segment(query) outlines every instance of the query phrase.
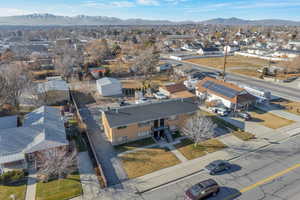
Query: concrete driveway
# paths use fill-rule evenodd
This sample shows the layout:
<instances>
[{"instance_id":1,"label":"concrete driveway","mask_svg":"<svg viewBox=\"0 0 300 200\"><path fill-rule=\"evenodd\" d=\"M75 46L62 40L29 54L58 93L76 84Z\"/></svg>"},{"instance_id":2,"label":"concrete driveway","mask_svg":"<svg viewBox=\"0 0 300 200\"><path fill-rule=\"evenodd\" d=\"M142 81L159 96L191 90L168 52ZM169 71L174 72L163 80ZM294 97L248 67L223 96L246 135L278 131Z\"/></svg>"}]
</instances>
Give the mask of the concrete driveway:
<instances>
[{"instance_id":1,"label":"concrete driveway","mask_svg":"<svg viewBox=\"0 0 300 200\"><path fill-rule=\"evenodd\" d=\"M102 130L101 115L101 107L95 106L86 106L88 107L80 108L80 112L83 119L87 125L88 129L88 133L92 141L91 142L95 149L97 154L98 159L101 164L109 186L115 185L119 185L123 181L127 179L127 175L124 170L118 157L113 147L106 137Z\"/></svg>"}]
</instances>

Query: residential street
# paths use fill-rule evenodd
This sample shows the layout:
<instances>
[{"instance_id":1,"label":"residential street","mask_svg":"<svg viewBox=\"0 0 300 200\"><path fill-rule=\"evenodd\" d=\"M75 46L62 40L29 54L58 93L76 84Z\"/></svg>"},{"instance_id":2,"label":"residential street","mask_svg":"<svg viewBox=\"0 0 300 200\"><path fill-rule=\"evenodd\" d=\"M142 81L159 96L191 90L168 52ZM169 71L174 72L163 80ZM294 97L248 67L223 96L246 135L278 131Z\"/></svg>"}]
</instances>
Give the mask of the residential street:
<instances>
[{"instance_id":1,"label":"residential street","mask_svg":"<svg viewBox=\"0 0 300 200\"><path fill-rule=\"evenodd\" d=\"M202 180L209 178L214 178L221 186L221 192L215 197L209 199L225 199L258 200L266 199L270 200L283 199L299 199L300 191L299 185L300 181L300 165L298 165L300 157L300 136L296 136L280 144L276 144L247 155L231 162L236 166L230 172L213 176L213 177L203 172L197 174L161 188L141 194L143 198L148 200L157 199L182 199L185 190L194 184Z\"/></svg>"},{"instance_id":2,"label":"residential street","mask_svg":"<svg viewBox=\"0 0 300 200\"><path fill-rule=\"evenodd\" d=\"M300 88L298 89L293 88L281 85L281 84L270 82L266 82L266 81L253 78L230 73L226 73L226 80L244 84L254 87L264 89L272 92L272 94L280 97L289 99L291 100L300 101ZM192 68L199 69L202 71L207 71L211 72L220 71L217 69L213 69L205 66L201 66L196 64L187 63L183 61L178 61L167 59L169 63L182 64L187 66L191 66Z\"/></svg>"}]
</instances>

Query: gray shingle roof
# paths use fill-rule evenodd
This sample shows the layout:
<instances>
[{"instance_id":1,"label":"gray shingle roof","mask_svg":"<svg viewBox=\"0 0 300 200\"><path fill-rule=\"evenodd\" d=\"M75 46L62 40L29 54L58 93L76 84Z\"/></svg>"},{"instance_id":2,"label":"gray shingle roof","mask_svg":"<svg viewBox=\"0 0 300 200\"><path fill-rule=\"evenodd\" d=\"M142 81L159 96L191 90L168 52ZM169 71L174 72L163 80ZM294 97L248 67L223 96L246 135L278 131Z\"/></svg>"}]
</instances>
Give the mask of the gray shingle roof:
<instances>
[{"instance_id":1,"label":"gray shingle roof","mask_svg":"<svg viewBox=\"0 0 300 200\"><path fill-rule=\"evenodd\" d=\"M195 112L199 107L194 103L193 103L191 99L171 99L173 100L159 101L161 102L150 103L121 107L117 109L113 109L104 112L110 126L110 127L114 128L134 123L147 121L154 120L180 114L189 113Z\"/></svg>"},{"instance_id":2,"label":"gray shingle roof","mask_svg":"<svg viewBox=\"0 0 300 200\"><path fill-rule=\"evenodd\" d=\"M17 127L17 116L8 116L6 117L0 117L0 130L4 129L13 128Z\"/></svg>"},{"instance_id":3,"label":"gray shingle roof","mask_svg":"<svg viewBox=\"0 0 300 200\"><path fill-rule=\"evenodd\" d=\"M15 155L18 155L33 152L55 147L67 145L68 143L66 136L63 120L61 118L59 109L45 106L39 108L28 114L24 118L24 122L23 127L5 129L0 131L0 163L8 162L20 157Z\"/></svg>"}]
</instances>

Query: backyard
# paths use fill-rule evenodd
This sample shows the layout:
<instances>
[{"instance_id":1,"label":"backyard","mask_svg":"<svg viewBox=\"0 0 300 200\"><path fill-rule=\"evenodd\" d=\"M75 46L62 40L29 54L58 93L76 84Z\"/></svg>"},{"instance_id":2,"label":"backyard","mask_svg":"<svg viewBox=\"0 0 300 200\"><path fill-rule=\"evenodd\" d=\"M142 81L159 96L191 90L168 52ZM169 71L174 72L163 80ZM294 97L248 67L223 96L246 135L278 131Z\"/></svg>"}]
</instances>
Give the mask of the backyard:
<instances>
[{"instance_id":1,"label":"backyard","mask_svg":"<svg viewBox=\"0 0 300 200\"><path fill-rule=\"evenodd\" d=\"M80 179L80 177L78 173L74 173L74 174L68 176L67 178L59 180L53 180L46 183L39 182L37 185L36 194L36 200L61 200L70 199L81 195L82 193L82 189Z\"/></svg>"},{"instance_id":2,"label":"backyard","mask_svg":"<svg viewBox=\"0 0 300 200\"><path fill-rule=\"evenodd\" d=\"M253 119L251 120L261 124L262 125L273 129L277 129L291 124L295 122L278 116L271 113L266 112L259 109L254 109L249 112Z\"/></svg>"},{"instance_id":3,"label":"backyard","mask_svg":"<svg viewBox=\"0 0 300 200\"><path fill-rule=\"evenodd\" d=\"M181 143L175 145L175 147L189 160L191 160L205 155L208 153L216 152L217 151L226 148L226 145L216 139L211 139L201 142L196 146L194 144L190 139L185 139L181 140Z\"/></svg>"},{"instance_id":4,"label":"backyard","mask_svg":"<svg viewBox=\"0 0 300 200\"><path fill-rule=\"evenodd\" d=\"M161 169L173 166L180 163L180 162L173 153L168 150L159 148L150 148L148 149L141 150L134 152L125 154L121 156L120 157L121 160L124 168L127 174L130 179L142 176L153 172Z\"/></svg>"}]
</instances>

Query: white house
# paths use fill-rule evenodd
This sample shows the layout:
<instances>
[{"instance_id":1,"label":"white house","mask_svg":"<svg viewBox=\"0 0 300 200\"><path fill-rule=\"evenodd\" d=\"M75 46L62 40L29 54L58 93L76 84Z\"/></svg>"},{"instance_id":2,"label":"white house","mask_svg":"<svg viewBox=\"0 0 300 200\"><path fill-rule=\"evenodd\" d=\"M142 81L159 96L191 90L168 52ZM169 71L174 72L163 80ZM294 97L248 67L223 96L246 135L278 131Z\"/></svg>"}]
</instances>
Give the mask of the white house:
<instances>
[{"instance_id":1,"label":"white house","mask_svg":"<svg viewBox=\"0 0 300 200\"><path fill-rule=\"evenodd\" d=\"M96 85L97 85L97 89L100 95L105 96L115 96L122 95L122 86L120 81L116 79L112 78L104 77L106 78L104 78L97 80Z\"/></svg>"}]
</instances>

